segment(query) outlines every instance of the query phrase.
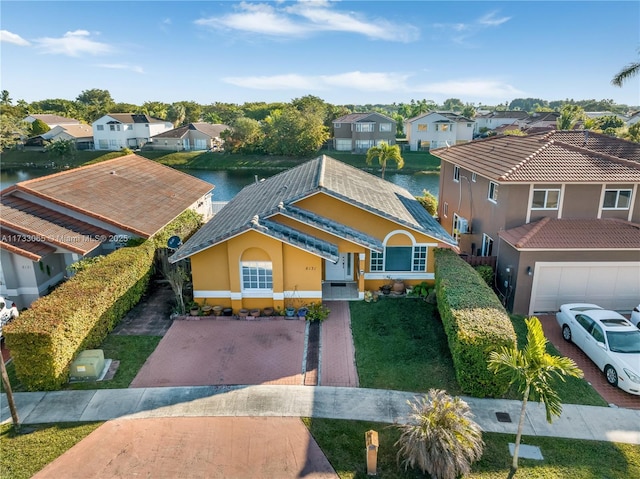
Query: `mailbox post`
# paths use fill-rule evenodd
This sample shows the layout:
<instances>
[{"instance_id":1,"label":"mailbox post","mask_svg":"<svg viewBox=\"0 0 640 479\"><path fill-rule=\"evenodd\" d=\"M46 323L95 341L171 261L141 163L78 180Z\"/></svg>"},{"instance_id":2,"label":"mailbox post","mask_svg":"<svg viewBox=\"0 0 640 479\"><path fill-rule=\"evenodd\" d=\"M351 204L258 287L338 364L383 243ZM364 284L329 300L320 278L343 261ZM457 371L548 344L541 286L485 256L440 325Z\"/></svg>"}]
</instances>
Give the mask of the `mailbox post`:
<instances>
[{"instance_id":1,"label":"mailbox post","mask_svg":"<svg viewBox=\"0 0 640 479\"><path fill-rule=\"evenodd\" d=\"M367 470L367 475L377 476L377 457L379 445L378 433L374 430L370 430L365 433L366 452Z\"/></svg>"}]
</instances>

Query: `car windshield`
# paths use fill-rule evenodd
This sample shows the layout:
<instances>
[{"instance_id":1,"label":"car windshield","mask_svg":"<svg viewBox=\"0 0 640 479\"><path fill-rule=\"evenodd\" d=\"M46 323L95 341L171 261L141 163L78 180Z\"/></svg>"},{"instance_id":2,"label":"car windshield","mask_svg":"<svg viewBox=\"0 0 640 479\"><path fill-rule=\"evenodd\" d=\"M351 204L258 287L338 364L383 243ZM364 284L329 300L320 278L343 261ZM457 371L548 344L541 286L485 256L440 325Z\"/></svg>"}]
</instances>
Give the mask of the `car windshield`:
<instances>
[{"instance_id":1,"label":"car windshield","mask_svg":"<svg viewBox=\"0 0 640 479\"><path fill-rule=\"evenodd\" d=\"M640 330L635 331L617 332L606 331L609 347L612 352L625 353L640 353Z\"/></svg>"}]
</instances>

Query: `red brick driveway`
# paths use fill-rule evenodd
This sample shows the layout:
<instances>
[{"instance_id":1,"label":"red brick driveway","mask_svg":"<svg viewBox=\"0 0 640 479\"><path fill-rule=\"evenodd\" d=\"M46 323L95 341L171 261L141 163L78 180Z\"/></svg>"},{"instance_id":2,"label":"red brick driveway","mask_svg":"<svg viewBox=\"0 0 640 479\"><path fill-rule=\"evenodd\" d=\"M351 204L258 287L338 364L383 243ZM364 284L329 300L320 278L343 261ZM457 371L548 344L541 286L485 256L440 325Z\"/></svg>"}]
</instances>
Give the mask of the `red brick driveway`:
<instances>
[{"instance_id":1,"label":"red brick driveway","mask_svg":"<svg viewBox=\"0 0 640 479\"><path fill-rule=\"evenodd\" d=\"M540 315L539 318L543 326L544 331L547 338L558 350L561 354L574 360L579 367L583 370L585 378L608 403L621 407L632 409L640 409L640 396L633 395L619 389L608 384L603 373L598 368L577 346L564 340L554 315Z\"/></svg>"}]
</instances>

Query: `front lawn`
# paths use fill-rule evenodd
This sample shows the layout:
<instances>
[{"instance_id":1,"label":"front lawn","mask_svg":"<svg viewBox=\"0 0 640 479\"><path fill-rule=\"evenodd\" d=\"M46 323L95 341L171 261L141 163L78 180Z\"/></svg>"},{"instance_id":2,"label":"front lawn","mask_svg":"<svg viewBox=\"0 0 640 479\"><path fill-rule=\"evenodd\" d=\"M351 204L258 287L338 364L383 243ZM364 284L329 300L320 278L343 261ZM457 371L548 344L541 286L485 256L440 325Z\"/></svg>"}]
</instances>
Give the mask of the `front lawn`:
<instances>
[{"instance_id":1,"label":"front lawn","mask_svg":"<svg viewBox=\"0 0 640 479\"><path fill-rule=\"evenodd\" d=\"M0 425L0 479L28 479L47 465L83 439L100 426L103 423L57 423L59 424L23 425L21 434L16 434L11 424Z\"/></svg>"},{"instance_id":2,"label":"front lawn","mask_svg":"<svg viewBox=\"0 0 640 479\"><path fill-rule=\"evenodd\" d=\"M350 303L357 368L361 387L421 392L426 392L431 388L446 389L450 395L462 395L461 390L455 378L455 373L444 330L435 306L418 299L406 298L383 298L376 303L356 302ZM591 385L583 379L569 378L565 381L556 381L556 388L563 403L602 406L608 405ZM512 315L511 319L521 348L526 344L526 327L523 316ZM513 387L504 397L510 399L522 399ZM561 355L549 342L548 353L556 355Z\"/></svg>"},{"instance_id":3,"label":"front lawn","mask_svg":"<svg viewBox=\"0 0 640 479\"><path fill-rule=\"evenodd\" d=\"M640 477L640 446L607 442L524 436L521 443L540 447L544 459L540 461L520 459L518 472L515 477L519 479L620 479ZM401 435L396 428L387 424L359 421L305 418L305 423L341 479L366 478L365 445L365 432L372 429L379 433L378 477L385 478L411 479L428 477L415 470L405 470L397 464L395 443ZM511 463L508 446L516 437L512 435L484 432L483 437L485 447L482 459L473 466L471 474L465 477L473 479L503 479L507 477Z\"/></svg>"}]
</instances>

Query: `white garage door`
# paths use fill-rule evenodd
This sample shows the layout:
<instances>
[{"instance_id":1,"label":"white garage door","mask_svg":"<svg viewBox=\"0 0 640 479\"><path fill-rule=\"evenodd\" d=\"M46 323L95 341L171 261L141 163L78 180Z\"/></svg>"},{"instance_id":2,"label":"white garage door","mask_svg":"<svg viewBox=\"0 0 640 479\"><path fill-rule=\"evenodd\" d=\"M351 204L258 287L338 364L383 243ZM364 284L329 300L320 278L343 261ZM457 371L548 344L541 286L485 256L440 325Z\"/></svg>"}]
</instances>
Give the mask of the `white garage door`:
<instances>
[{"instance_id":1,"label":"white garage door","mask_svg":"<svg viewBox=\"0 0 640 479\"><path fill-rule=\"evenodd\" d=\"M597 304L604 308L622 311L628 311L640 303L640 262L619 262L613 263L591 262L569 262L565 263L537 263L535 267L529 314L542 312L557 311L561 304L575 302L587 302Z\"/></svg>"}]
</instances>

